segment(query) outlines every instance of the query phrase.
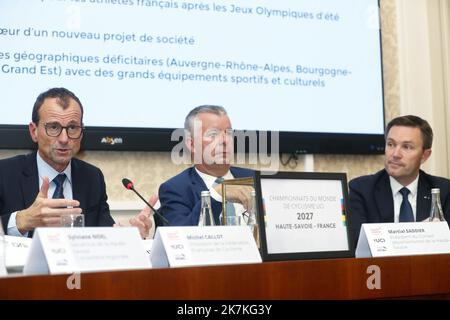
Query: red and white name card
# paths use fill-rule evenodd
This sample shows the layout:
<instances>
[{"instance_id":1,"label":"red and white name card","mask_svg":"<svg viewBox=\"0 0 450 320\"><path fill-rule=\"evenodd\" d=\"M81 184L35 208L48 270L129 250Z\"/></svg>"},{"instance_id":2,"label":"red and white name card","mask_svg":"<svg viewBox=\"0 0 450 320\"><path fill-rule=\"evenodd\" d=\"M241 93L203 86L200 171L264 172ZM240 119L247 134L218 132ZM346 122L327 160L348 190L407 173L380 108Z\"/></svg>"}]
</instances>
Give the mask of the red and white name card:
<instances>
[{"instance_id":1,"label":"red and white name card","mask_svg":"<svg viewBox=\"0 0 450 320\"><path fill-rule=\"evenodd\" d=\"M151 261L153 267L175 267L230 264L261 263L261 257L252 234L247 226L213 226L209 227L158 227L156 233L152 249Z\"/></svg>"},{"instance_id":2,"label":"red and white name card","mask_svg":"<svg viewBox=\"0 0 450 320\"><path fill-rule=\"evenodd\" d=\"M5 261L6 268L9 270L22 270L25 264L29 252L30 246L31 248L32 239L25 237L10 236L6 235L5 238L5 252L6 256Z\"/></svg>"},{"instance_id":3,"label":"red and white name card","mask_svg":"<svg viewBox=\"0 0 450 320\"><path fill-rule=\"evenodd\" d=\"M355 255L357 258L412 255L433 254L443 254L450 253L450 229L446 221L442 222L420 222L398 223L387 223L365 224L362 225Z\"/></svg>"},{"instance_id":4,"label":"red and white name card","mask_svg":"<svg viewBox=\"0 0 450 320\"><path fill-rule=\"evenodd\" d=\"M4 236L2 233L0 236L0 276L6 276L7 274L7 272L5 264L5 249L4 240Z\"/></svg>"},{"instance_id":5,"label":"red and white name card","mask_svg":"<svg viewBox=\"0 0 450 320\"><path fill-rule=\"evenodd\" d=\"M149 258L145 251L137 228L131 227L114 228L110 227L88 227L86 228L37 228L34 235L30 250L24 269L24 274L47 274L98 271L121 270L142 269L151 268Z\"/></svg>"}]
</instances>

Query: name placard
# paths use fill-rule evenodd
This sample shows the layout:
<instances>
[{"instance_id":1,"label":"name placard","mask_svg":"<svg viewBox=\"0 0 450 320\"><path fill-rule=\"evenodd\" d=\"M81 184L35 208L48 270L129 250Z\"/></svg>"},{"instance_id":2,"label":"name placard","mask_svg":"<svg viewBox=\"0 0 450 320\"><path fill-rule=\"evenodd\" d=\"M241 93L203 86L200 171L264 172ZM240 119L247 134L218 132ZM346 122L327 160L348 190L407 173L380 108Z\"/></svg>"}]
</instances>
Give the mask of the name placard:
<instances>
[{"instance_id":1,"label":"name placard","mask_svg":"<svg viewBox=\"0 0 450 320\"><path fill-rule=\"evenodd\" d=\"M399 223L387 223L365 224L362 225L355 255L357 258L393 256L429 254L441 254L450 253L450 232L448 224L445 222L421 222Z\"/></svg>"},{"instance_id":2,"label":"name placard","mask_svg":"<svg viewBox=\"0 0 450 320\"><path fill-rule=\"evenodd\" d=\"M27 256L28 256L30 247L31 247L32 239L25 237L21 237L11 236L5 235L5 245L6 255L5 264L7 269L11 271L12 270L22 270L25 264Z\"/></svg>"},{"instance_id":3,"label":"name placard","mask_svg":"<svg viewBox=\"0 0 450 320\"><path fill-rule=\"evenodd\" d=\"M108 227L89 227L85 228L36 228L30 250L24 269L24 274L48 274L97 271L117 270L140 269L151 268L149 259L144 250L142 241L137 228L131 227L112 228Z\"/></svg>"},{"instance_id":4,"label":"name placard","mask_svg":"<svg viewBox=\"0 0 450 320\"><path fill-rule=\"evenodd\" d=\"M261 257L252 234L247 226L213 226L209 227L157 227L152 249L151 261L153 267L175 267L230 264L261 263Z\"/></svg>"},{"instance_id":5,"label":"name placard","mask_svg":"<svg viewBox=\"0 0 450 320\"><path fill-rule=\"evenodd\" d=\"M150 261L151 264L151 252L153 244L153 239L145 239L147 240L142 240L142 242L144 249L149 261Z\"/></svg>"},{"instance_id":6,"label":"name placard","mask_svg":"<svg viewBox=\"0 0 450 320\"><path fill-rule=\"evenodd\" d=\"M265 175L261 173L256 173L258 202L259 213L259 224L264 227L260 228L264 260L282 260L310 258L344 257L351 256L346 223L346 214L345 207L347 191L345 173L313 173L291 172L280 172L274 175Z\"/></svg>"},{"instance_id":7,"label":"name placard","mask_svg":"<svg viewBox=\"0 0 450 320\"><path fill-rule=\"evenodd\" d=\"M0 234L0 276L5 276L7 275L7 271L5 265L5 250L4 239L4 235L2 234Z\"/></svg>"}]
</instances>

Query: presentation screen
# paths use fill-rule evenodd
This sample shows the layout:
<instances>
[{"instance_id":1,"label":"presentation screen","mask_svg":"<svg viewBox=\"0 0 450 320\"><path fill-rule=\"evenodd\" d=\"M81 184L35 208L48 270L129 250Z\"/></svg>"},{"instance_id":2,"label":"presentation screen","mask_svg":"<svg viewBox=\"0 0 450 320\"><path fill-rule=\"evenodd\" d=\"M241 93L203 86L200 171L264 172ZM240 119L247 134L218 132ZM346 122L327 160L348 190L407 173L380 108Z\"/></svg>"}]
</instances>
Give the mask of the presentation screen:
<instances>
[{"instance_id":1,"label":"presentation screen","mask_svg":"<svg viewBox=\"0 0 450 320\"><path fill-rule=\"evenodd\" d=\"M0 148L22 148L31 145L26 126L31 120L31 109L38 94L52 87L66 87L79 97L85 109L84 124L86 128L83 145L85 149L170 150L177 142L170 139L171 130L183 127L185 115L193 108L200 105L220 105L226 108L236 130L279 131L281 152L311 153L379 153L383 151L384 112L378 0L257 0L215 1L85 0L1 0L0 5L0 81L2 110Z\"/></svg>"}]
</instances>

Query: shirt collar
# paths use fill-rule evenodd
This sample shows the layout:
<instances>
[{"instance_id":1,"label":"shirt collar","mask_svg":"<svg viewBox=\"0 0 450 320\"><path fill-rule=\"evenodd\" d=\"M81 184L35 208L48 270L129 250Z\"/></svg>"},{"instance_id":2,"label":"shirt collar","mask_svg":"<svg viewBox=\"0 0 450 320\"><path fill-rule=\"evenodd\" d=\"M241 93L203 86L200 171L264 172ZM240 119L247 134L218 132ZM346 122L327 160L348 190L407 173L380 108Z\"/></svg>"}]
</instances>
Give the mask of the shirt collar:
<instances>
[{"instance_id":1,"label":"shirt collar","mask_svg":"<svg viewBox=\"0 0 450 320\"><path fill-rule=\"evenodd\" d=\"M395 195L404 187L404 186L399 183L396 179L390 176L389 176L391 188L394 196ZM405 188L409 189L410 193L413 197L416 196L418 187L418 183L419 175L417 175L416 179Z\"/></svg>"},{"instance_id":2,"label":"shirt collar","mask_svg":"<svg viewBox=\"0 0 450 320\"><path fill-rule=\"evenodd\" d=\"M41 179L42 180L44 176L48 177L50 182L59 174L62 173L66 174L66 179L71 185L71 160L68 165L63 172L59 172L57 171L46 162L42 158L39 153L38 151L36 159L37 161L38 174Z\"/></svg>"},{"instance_id":3,"label":"shirt collar","mask_svg":"<svg viewBox=\"0 0 450 320\"><path fill-rule=\"evenodd\" d=\"M205 183L208 188L211 188L215 182L215 181L218 177L207 174L200 171L195 167L194 167L196 171ZM221 177L225 179L225 180L234 178L229 169L226 174L223 176Z\"/></svg>"}]
</instances>

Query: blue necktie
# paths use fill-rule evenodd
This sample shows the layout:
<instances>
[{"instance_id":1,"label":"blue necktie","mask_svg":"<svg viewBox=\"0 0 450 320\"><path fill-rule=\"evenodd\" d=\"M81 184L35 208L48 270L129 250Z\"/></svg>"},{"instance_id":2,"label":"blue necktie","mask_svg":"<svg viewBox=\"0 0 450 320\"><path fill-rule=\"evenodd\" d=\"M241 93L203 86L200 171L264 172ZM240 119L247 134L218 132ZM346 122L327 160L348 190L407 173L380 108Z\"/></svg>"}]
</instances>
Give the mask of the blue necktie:
<instances>
[{"instance_id":1,"label":"blue necktie","mask_svg":"<svg viewBox=\"0 0 450 320\"><path fill-rule=\"evenodd\" d=\"M236 215L236 211L232 202L227 201L226 204L227 216L234 216ZM220 177L215 180L216 185L217 184L221 184L225 179L222 177Z\"/></svg>"},{"instance_id":2,"label":"blue necktie","mask_svg":"<svg viewBox=\"0 0 450 320\"><path fill-rule=\"evenodd\" d=\"M62 199L64 198L64 194L63 185L66 178L66 176L63 172L62 174L58 174L53 180L56 186L56 188L52 197L54 199Z\"/></svg>"},{"instance_id":3,"label":"blue necktie","mask_svg":"<svg viewBox=\"0 0 450 320\"><path fill-rule=\"evenodd\" d=\"M399 192L402 194L403 198L400 208L400 211L399 222L414 222L414 217L412 208L410 203L408 199L408 195L410 192L408 188L403 187Z\"/></svg>"}]
</instances>

